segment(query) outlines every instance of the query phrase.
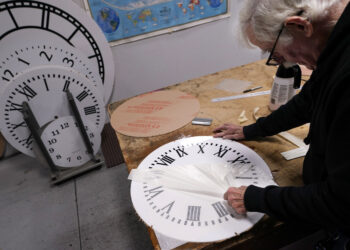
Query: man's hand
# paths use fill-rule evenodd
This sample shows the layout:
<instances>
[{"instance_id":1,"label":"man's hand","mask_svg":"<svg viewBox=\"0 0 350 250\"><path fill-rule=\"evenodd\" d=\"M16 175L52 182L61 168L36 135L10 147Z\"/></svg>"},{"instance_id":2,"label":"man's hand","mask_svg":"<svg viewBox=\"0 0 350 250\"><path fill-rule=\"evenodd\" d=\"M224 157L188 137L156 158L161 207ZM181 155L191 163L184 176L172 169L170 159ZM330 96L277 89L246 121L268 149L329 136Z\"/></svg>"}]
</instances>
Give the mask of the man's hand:
<instances>
[{"instance_id":1,"label":"man's hand","mask_svg":"<svg viewBox=\"0 0 350 250\"><path fill-rule=\"evenodd\" d=\"M213 130L214 136L215 138L220 137L221 137L224 139L231 139L238 140L245 139L245 137L243 133L243 127L238 125L226 123L219 127Z\"/></svg>"},{"instance_id":2,"label":"man's hand","mask_svg":"<svg viewBox=\"0 0 350 250\"><path fill-rule=\"evenodd\" d=\"M229 205L239 214L246 214L247 211L246 210L244 203L244 195L247 187L246 186L242 186L238 188L232 187L229 188L224 195L224 199L227 200Z\"/></svg>"}]
</instances>

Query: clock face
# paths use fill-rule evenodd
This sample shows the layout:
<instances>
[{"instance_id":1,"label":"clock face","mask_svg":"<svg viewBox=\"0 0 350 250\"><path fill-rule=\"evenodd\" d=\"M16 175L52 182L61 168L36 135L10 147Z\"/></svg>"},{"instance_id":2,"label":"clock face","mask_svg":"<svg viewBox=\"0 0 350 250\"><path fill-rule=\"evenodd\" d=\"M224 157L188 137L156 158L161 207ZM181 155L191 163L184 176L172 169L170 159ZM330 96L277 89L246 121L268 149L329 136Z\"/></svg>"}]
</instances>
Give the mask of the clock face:
<instances>
[{"instance_id":1,"label":"clock face","mask_svg":"<svg viewBox=\"0 0 350 250\"><path fill-rule=\"evenodd\" d=\"M26 42L26 37L32 37L37 39L55 37L62 41L59 43L67 44L81 50L96 67L104 85L105 96L110 97L114 83L114 65L111 50L102 32L94 21L78 6L70 0L45 0L45 2L32 0L10 1L6 1L0 0L0 21L1 25L0 32L0 41L16 33L21 33L21 38L24 46Z\"/></svg>"},{"instance_id":2,"label":"clock face","mask_svg":"<svg viewBox=\"0 0 350 250\"><path fill-rule=\"evenodd\" d=\"M223 199L195 194L190 194L165 188L161 185L155 185L151 186L146 183L132 181L131 186L131 196L133 204L137 212L144 222L156 231L165 235L182 241L199 242L206 242L222 240L232 237L245 231L252 227L264 214L254 213L248 212L247 217L238 216L228 204ZM200 136L181 139L164 145L155 150L142 161L138 168L145 169L159 169L170 166L175 167L180 165L217 163L218 164L232 164L243 163L252 165L249 170L237 179L236 186L253 184L259 186L265 186L272 183L266 181L266 176L272 179L271 173L265 162L252 150L238 142L205 136Z\"/></svg>"},{"instance_id":3,"label":"clock face","mask_svg":"<svg viewBox=\"0 0 350 250\"><path fill-rule=\"evenodd\" d=\"M63 167L73 167L80 166L90 160L91 158L84 143L83 138L76 122L73 116L64 116L66 117L61 117L53 121L46 126L41 135L41 138L51 158L56 166ZM84 125L95 154L100 147L101 139L100 133L96 132L96 127L89 121Z\"/></svg>"},{"instance_id":4,"label":"clock face","mask_svg":"<svg viewBox=\"0 0 350 250\"><path fill-rule=\"evenodd\" d=\"M103 85L97 69L93 64L82 52L67 44L63 44L57 36L53 36L49 39L41 38L38 42L37 38L30 36L29 33L25 41L25 45L20 45L23 43L21 33L14 33L6 37L1 41L2 45L1 45L4 52L0 56L0 93L11 80L15 76L19 73L29 68L44 65L60 65L71 68L87 77L97 88L103 91Z\"/></svg>"},{"instance_id":5,"label":"clock face","mask_svg":"<svg viewBox=\"0 0 350 250\"><path fill-rule=\"evenodd\" d=\"M1 132L8 142L18 150L26 154L35 157L32 148L33 138L23 119L22 111L22 102L27 101L40 127L55 119L72 114L67 97L66 91L69 89L73 96L83 121L85 123L89 120L97 129L98 133L102 131L105 120L105 113L104 102L101 94L89 80L76 72L61 66L42 66L38 68L32 68L13 78L11 82L7 85L0 97L0 122Z\"/></svg>"}]
</instances>

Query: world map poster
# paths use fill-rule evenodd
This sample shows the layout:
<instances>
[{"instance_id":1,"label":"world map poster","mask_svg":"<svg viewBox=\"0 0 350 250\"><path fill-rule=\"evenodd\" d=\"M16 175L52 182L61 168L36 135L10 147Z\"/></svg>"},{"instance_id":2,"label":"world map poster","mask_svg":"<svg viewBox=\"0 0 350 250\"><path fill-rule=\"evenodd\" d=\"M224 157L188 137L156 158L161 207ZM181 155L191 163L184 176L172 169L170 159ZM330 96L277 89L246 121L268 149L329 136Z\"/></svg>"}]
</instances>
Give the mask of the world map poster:
<instances>
[{"instance_id":1,"label":"world map poster","mask_svg":"<svg viewBox=\"0 0 350 250\"><path fill-rule=\"evenodd\" d=\"M104 33L111 45L115 45L169 32L170 32L200 24L230 16L229 11L228 0L85 0L85 5L98 25Z\"/></svg>"}]
</instances>

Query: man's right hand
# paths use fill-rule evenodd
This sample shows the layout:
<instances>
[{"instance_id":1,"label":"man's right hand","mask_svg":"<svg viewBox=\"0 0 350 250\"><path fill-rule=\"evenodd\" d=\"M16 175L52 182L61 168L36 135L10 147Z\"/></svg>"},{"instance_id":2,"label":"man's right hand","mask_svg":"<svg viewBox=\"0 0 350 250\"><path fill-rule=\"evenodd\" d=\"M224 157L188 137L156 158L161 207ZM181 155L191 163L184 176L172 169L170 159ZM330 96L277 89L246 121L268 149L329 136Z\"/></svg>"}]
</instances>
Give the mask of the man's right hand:
<instances>
[{"instance_id":1,"label":"man's right hand","mask_svg":"<svg viewBox=\"0 0 350 250\"><path fill-rule=\"evenodd\" d=\"M238 140L245 139L245 137L243 133L243 127L238 125L227 123L226 123L221 126L213 130L214 136L214 138L222 137L224 139L231 139Z\"/></svg>"}]
</instances>

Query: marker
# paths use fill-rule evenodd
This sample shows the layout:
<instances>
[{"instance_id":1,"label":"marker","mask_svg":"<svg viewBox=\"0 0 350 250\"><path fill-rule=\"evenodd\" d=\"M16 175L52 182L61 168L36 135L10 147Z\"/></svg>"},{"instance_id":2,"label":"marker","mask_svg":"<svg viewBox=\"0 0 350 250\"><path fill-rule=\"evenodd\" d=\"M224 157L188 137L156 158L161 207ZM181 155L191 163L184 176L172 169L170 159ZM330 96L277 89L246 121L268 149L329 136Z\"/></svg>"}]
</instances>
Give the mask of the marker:
<instances>
[{"instance_id":1,"label":"marker","mask_svg":"<svg viewBox=\"0 0 350 250\"><path fill-rule=\"evenodd\" d=\"M251 92L252 91L262 88L262 86L257 86L259 87L256 87L249 89L244 90L243 93Z\"/></svg>"}]
</instances>

